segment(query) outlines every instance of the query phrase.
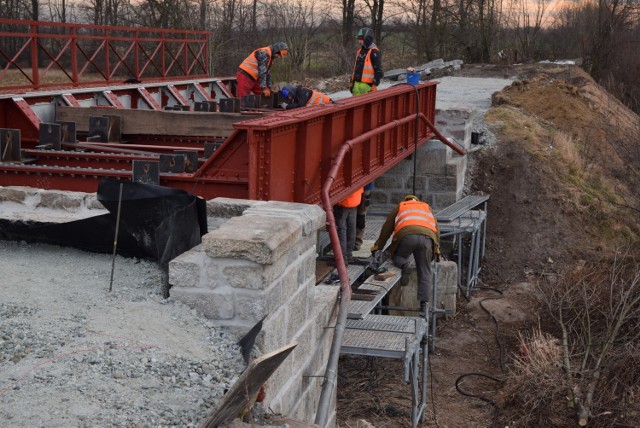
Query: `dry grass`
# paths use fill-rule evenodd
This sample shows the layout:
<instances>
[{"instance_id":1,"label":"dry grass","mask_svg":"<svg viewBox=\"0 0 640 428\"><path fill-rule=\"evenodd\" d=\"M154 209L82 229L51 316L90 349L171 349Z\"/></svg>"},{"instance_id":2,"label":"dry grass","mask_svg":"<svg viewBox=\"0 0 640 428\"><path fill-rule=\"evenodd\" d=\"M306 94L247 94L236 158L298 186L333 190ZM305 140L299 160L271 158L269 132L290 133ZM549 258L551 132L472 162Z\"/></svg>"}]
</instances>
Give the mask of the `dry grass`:
<instances>
[{"instance_id":1,"label":"dry grass","mask_svg":"<svg viewBox=\"0 0 640 428\"><path fill-rule=\"evenodd\" d=\"M562 368L562 353L559 341L548 334L542 333L539 329L528 335L519 335L521 354L515 359L512 370L507 376L505 383L505 397L503 405L502 419L507 426L514 427L550 426L572 426L572 421L566 417L567 412L564 404L566 392L566 385Z\"/></svg>"},{"instance_id":2,"label":"dry grass","mask_svg":"<svg viewBox=\"0 0 640 428\"><path fill-rule=\"evenodd\" d=\"M520 335L520 354L513 363L513 369L508 376L504 406L503 421L511 426L575 426L579 417L591 427L640 426L640 343L640 267L637 245L594 262L583 262L573 268L568 268L556 277L546 277L537 283L539 297L548 313L542 318L555 320L546 329L550 334L537 330L529 335Z\"/></svg>"}]
</instances>

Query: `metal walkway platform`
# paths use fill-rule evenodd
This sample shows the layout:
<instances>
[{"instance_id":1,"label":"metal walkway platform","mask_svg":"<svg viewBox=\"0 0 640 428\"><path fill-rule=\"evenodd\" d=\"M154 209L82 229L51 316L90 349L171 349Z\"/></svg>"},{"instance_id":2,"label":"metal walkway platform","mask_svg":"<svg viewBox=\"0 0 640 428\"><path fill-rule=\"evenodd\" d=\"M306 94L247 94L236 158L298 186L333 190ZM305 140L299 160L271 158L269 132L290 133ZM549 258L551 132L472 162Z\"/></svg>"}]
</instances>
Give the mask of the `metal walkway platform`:
<instances>
[{"instance_id":1,"label":"metal walkway platform","mask_svg":"<svg viewBox=\"0 0 640 428\"><path fill-rule=\"evenodd\" d=\"M386 273L379 275L373 275L366 279L358 288L353 290L352 298L349 304L349 312L347 316L350 319L361 319L368 314L381 302L384 297L399 280L401 275L400 269L394 266L391 261L387 261L380 266L387 269Z\"/></svg>"},{"instance_id":2,"label":"metal walkway platform","mask_svg":"<svg viewBox=\"0 0 640 428\"><path fill-rule=\"evenodd\" d=\"M403 361L403 378L406 383L410 383L412 394L412 427L416 427L425 414L427 393L427 373L429 317L407 317L367 314L360 320L347 320L346 328L341 347L341 354L347 354L399 359Z\"/></svg>"},{"instance_id":3,"label":"metal walkway platform","mask_svg":"<svg viewBox=\"0 0 640 428\"><path fill-rule=\"evenodd\" d=\"M480 269L480 262L484 256L486 236L487 202L491 198L487 195L470 195L453 204L436 214L441 234L441 239L450 236L459 237L458 248L456 260L458 271L458 288L465 296L469 297L471 290L476 286ZM463 240L467 237L469 244L469 255L465 256L465 246ZM466 271L466 278L464 284L462 279Z\"/></svg>"}]
</instances>

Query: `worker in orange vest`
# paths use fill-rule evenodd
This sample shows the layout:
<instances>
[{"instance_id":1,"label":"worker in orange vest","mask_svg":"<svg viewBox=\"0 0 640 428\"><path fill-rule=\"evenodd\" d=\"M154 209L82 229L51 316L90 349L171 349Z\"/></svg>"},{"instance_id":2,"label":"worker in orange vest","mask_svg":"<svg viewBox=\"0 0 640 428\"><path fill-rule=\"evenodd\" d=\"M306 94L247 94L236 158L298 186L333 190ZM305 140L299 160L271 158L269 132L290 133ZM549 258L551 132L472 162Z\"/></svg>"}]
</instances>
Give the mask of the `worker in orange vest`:
<instances>
[{"instance_id":1,"label":"worker in orange vest","mask_svg":"<svg viewBox=\"0 0 640 428\"><path fill-rule=\"evenodd\" d=\"M353 95L360 95L372 91L376 91L379 84L383 76L382 61L382 56L380 51L374 41L374 33L371 28L365 27L359 30L357 34L357 38L361 46L357 52L351 81L350 89Z\"/></svg>"},{"instance_id":2,"label":"worker in orange vest","mask_svg":"<svg viewBox=\"0 0 640 428\"><path fill-rule=\"evenodd\" d=\"M287 44L283 42L277 42L272 45L260 48L253 51L239 66L238 72L236 73L237 87L237 98L251 94L261 94L266 96L270 96L272 92L271 87L271 74L270 72L273 60L286 57L289 48Z\"/></svg>"},{"instance_id":3,"label":"worker in orange vest","mask_svg":"<svg viewBox=\"0 0 640 428\"><path fill-rule=\"evenodd\" d=\"M409 281L410 269L409 257L413 255L417 269L418 283L417 297L420 302L421 311L426 312L427 303L429 299L427 290L432 283L432 275L431 262L435 254L440 254L439 243L440 234L436 219L427 203L421 202L415 195L407 195L404 200L398 204L397 208L389 214L380 232L378 239L371 248L371 252L374 253L383 248L389 238L393 233L393 238L389 248L394 265L402 269L401 285L407 285Z\"/></svg>"},{"instance_id":4,"label":"worker in orange vest","mask_svg":"<svg viewBox=\"0 0 640 428\"><path fill-rule=\"evenodd\" d=\"M356 216L358 204L359 206L364 188L360 188L334 206L333 210L337 228L341 249L347 266L353 259L352 255L355 242Z\"/></svg>"},{"instance_id":5,"label":"worker in orange vest","mask_svg":"<svg viewBox=\"0 0 640 428\"><path fill-rule=\"evenodd\" d=\"M321 92L299 85L295 86L291 85L286 85L280 90L281 99L285 102L283 107L287 110L293 109L305 106L310 106L329 103L333 102L329 96Z\"/></svg>"}]
</instances>

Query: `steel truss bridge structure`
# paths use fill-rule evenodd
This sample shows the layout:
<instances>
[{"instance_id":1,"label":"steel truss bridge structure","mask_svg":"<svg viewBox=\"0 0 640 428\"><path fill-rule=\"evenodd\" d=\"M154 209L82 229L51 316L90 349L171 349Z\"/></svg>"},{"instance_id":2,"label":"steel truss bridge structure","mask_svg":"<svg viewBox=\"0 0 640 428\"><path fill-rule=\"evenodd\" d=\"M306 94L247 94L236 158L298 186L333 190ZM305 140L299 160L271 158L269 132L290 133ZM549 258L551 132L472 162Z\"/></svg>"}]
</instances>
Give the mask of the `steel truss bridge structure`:
<instances>
[{"instance_id":1,"label":"steel truss bridge structure","mask_svg":"<svg viewBox=\"0 0 640 428\"><path fill-rule=\"evenodd\" d=\"M331 186L331 201L337 201L386 172L407 157L428 140L437 137L461 154L465 151L445 139L434 126L436 82L405 84L328 104L286 111L268 107L278 103L270 99L235 100L235 77L209 77L207 32L76 25L0 19L0 33L5 41L0 46L0 185L95 192L102 177L141 181L154 175L159 185L183 189L208 199L218 197L288 201L315 204L321 203L321 191L338 151L346 144L348 149ZM60 69L65 81L53 83L45 79L53 69ZM16 74L27 83L8 84Z\"/></svg>"}]
</instances>

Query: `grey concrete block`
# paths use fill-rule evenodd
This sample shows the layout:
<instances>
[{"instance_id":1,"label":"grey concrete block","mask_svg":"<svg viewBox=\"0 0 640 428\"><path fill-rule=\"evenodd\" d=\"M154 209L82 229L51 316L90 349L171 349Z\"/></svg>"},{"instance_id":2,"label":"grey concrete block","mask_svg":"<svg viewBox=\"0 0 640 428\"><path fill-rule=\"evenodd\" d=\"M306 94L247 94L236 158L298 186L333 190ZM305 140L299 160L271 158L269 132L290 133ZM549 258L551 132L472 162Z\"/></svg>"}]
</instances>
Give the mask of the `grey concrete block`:
<instances>
[{"instance_id":1,"label":"grey concrete block","mask_svg":"<svg viewBox=\"0 0 640 428\"><path fill-rule=\"evenodd\" d=\"M286 338L284 334L282 334L286 327L286 308L282 307L269 315L263 322L262 330L256 339L255 345L262 355L284 346L287 344Z\"/></svg>"},{"instance_id":2,"label":"grey concrete block","mask_svg":"<svg viewBox=\"0 0 640 428\"><path fill-rule=\"evenodd\" d=\"M210 259L220 265L221 272L229 285L235 288L240 288L258 290L263 290L269 287L273 282L265 272L266 270L264 266L250 260L222 258ZM268 273L276 274L272 269Z\"/></svg>"},{"instance_id":3,"label":"grey concrete block","mask_svg":"<svg viewBox=\"0 0 640 428\"><path fill-rule=\"evenodd\" d=\"M288 316L286 330L286 338L292 338L297 335L300 330L304 325L308 317L307 306L308 291L306 287L301 287L295 295L291 296L286 303Z\"/></svg>"},{"instance_id":4,"label":"grey concrete block","mask_svg":"<svg viewBox=\"0 0 640 428\"><path fill-rule=\"evenodd\" d=\"M316 258L316 247L309 249L304 253L300 256L298 271L298 282L301 284L309 279L313 279L315 284Z\"/></svg>"},{"instance_id":5,"label":"grey concrete block","mask_svg":"<svg viewBox=\"0 0 640 428\"><path fill-rule=\"evenodd\" d=\"M397 189L403 187L406 175L398 175L387 173L376 179L374 192L376 188L383 189Z\"/></svg>"},{"instance_id":6,"label":"grey concrete block","mask_svg":"<svg viewBox=\"0 0 640 428\"><path fill-rule=\"evenodd\" d=\"M431 205L433 209L438 210L443 209L448 206L454 203L459 199L456 192L449 192L447 193L434 193L431 195L433 198L433 202Z\"/></svg>"},{"instance_id":7,"label":"grey concrete block","mask_svg":"<svg viewBox=\"0 0 640 428\"><path fill-rule=\"evenodd\" d=\"M234 318L235 312L235 307L234 294L228 291L203 289L197 288L185 288L177 287L170 290L170 294L171 298L178 300L195 309L209 319L230 319Z\"/></svg>"},{"instance_id":8,"label":"grey concrete block","mask_svg":"<svg viewBox=\"0 0 640 428\"><path fill-rule=\"evenodd\" d=\"M235 315L240 320L257 322L268 314L277 310L280 306L275 302L279 302L281 298L281 285L275 284L266 290L248 291L240 292L238 289L235 293Z\"/></svg>"},{"instance_id":9,"label":"grey concrete block","mask_svg":"<svg viewBox=\"0 0 640 428\"><path fill-rule=\"evenodd\" d=\"M301 222L303 237L314 234L325 225L325 211L319 206L306 204L274 201L270 201L262 204L246 209L243 215L248 215L252 214L264 216L273 216L278 218L287 217L291 217L296 219Z\"/></svg>"},{"instance_id":10,"label":"grey concrete block","mask_svg":"<svg viewBox=\"0 0 640 428\"><path fill-rule=\"evenodd\" d=\"M261 264L272 264L287 253L293 247L300 237L302 227L299 222L291 218L278 218L255 215L244 215L229 220L218 229L211 232L203 237L206 253L211 257L222 257L241 258L254 261Z\"/></svg>"},{"instance_id":11,"label":"grey concrete block","mask_svg":"<svg viewBox=\"0 0 640 428\"><path fill-rule=\"evenodd\" d=\"M202 272L207 258L202 245L199 245L182 254L169 262L168 270L169 282L173 287L199 287L208 285L202 283Z\"/></svg>"},{"instance_id":12,"label":"grey concrete block","mask_svg":"<svg viewBox=\"0 0 640 428\"><path fill-rule=\"evenodd\" d=\"M216 217L228 219L237 216L241 216L244 211L249 208L261 205L266 203L265 201L261 201L227 198L219 197L207 202L207 215L211 217Z\"/></svg>"},{"instance_id":13,"label":"grey concrete block","mask_svg":"<svg viewBox=\"0 0 640 428\"><path fill-rule=\"evenodd\" d=\"M417 161L416 169L420 174L443 175L446 173L446 163L450 156L448 152L449 148L440 142L440 146L427 149L425 147L421 148Z\"/></svg>"},{"instance_id":14,"label":"grey concrete block","mask_svg":"<svg viewBox=\"0 0 640 428\"><path fill-rule=\"evenodd\" d=\"M457 177L448 177L443 176L439 177L430 177L428 183L429 181L429 190L433 192L453 192L457 191L459 183L458 182Z\"/></svg>"},{"instance_id":15,"label":"grey concrete block","mask_svg":"<svg viewBox=\"0 0 640 428\"><path fill-rule=\"evenodd\" d=\"M77 192L68 192L46 191L40 192L40 201L37 203L36 208L60 209L69 212L74 212L79 210L83 205L83 199L84 195Z\"/></svg>"},{"instance_id":16,"label":"grey concrete block","mask_svg":"<svg viewBox=\"0 0 640 428\"><path fill-rule=\"evenodd\" d=\"M87 194L84 198L84 204L88 209L93 210L102 210L107 211L103 204L97 200L97 195L95 194Z\"/></svg>"},{"instance_id":17,"label":"grey concrete block","mask_svg":"<svg viewBox=\"0 0 640 428\"><path fill-rule=\"evenodd\" d=\"M13 187L0 187L0 202L13 202L23 204L27 198L27 194L23 188Z\"/></svg>"}]
</instances>

